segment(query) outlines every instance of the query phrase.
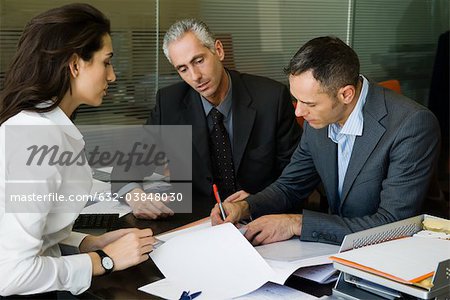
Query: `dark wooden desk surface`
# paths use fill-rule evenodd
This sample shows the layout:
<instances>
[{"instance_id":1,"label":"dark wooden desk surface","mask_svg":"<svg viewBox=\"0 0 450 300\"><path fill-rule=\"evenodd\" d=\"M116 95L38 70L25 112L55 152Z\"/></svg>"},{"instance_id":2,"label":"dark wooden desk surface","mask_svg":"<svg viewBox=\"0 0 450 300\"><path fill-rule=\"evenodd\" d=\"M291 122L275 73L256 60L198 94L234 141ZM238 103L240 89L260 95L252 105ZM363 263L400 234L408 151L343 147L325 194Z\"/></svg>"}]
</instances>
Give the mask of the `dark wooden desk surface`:
<instances>
[{"instance_id":1,"label":"dark wooden desk surface","mask_svg":"<svg viewBox=\"0 0 450 300\"><path fill-rule=\"evenodd\" d=\"M149 260L137 266L121 271L112 273L106 276L94 277L89 290L78 297L84 299L160 299L160 298L137 290L139 287L164 278L164 277L150 258ZM154 221L139 220L129 214L120 219L117 228L137 227L138 228L151 228L156 235L195 221L201 218L192 214L177 214L167 219ZM286 285L318 297L331 294L331 290L334 284L321 285L311 281L293 276L287 280Z\"/></svg>"}]
</instances>

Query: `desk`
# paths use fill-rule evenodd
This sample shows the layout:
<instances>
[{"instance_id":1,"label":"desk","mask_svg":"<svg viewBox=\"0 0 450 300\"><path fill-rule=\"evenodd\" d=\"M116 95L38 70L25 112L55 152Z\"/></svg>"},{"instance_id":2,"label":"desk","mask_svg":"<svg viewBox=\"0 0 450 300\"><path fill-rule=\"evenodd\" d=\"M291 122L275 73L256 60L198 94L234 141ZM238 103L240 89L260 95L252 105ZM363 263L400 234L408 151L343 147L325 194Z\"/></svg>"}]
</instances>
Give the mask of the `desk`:
<instances>
[{"instance_id":1,"label":"desk","mask_svg":"<svg viewBox=\"0 0 450 300\"><path fill-rule=\"evenodd\" d=\"M99 276L93 278L90 289L77 297L83 299L159 299L161 298L136 290L140 287L147 284L165 278L161 273L151 259L141 264L122 271L112 273L106 276ZM117 226L119 228L135 227L140 228L151 228L156 236L161 233L198 220L200 217L193 214L176 214L169 218L155 221L139 220L135 218L131 213L119 219ZM335 283L322 285L307 280L293 276L287 280L286 285L308 293L318 297L325 295L331 295L331 290Z\"/></svg>"}]
</instances>

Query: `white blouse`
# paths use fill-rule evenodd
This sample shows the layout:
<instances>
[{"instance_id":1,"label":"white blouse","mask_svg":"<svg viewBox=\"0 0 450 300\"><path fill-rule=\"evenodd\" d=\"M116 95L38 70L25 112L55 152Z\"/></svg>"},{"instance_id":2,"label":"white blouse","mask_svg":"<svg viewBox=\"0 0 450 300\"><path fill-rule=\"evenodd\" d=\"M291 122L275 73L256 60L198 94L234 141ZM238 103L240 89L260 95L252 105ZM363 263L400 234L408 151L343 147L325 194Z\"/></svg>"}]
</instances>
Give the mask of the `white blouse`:
<instances>
[{"instance_id":1,"label":"white blouse","mask_svg":"<svg viewBox=\"0 0 450 300\"><path fill-rule=\"evenodd\" d=\"M58 244L63 243L79 246L85 235L71 233L73 223L86 202L80 200L83 195L88 195L92 184L92 175L86 160L82 163L84 143L83 136L59 107L48 113L39 113L23 111L8 120L0 126L0 296L6 296L16 294L31 294L59 290L67 290L74 294L82 293L90 286L92 269L91 261L88 254L62 256ZM80 154L75 163L73 159Z\"/></svg>"}]
</instances>

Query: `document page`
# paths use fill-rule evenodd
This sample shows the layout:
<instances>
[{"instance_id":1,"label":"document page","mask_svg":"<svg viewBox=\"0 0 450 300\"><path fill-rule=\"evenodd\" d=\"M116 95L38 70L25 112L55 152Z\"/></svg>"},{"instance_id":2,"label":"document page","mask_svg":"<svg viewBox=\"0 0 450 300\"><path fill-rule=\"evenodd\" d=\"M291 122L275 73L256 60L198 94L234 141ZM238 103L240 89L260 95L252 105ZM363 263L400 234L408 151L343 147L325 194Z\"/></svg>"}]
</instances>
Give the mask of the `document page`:
<instances>
[{"instance_id":1,"label":"document page","mask_svg":"<svg viewBox=\"0 0 450 300\"><path fill-rule=\"evenodd\" d=\"M273 271L264 260L233 224L228 223L172 237L149 255L163 274L176 287L180 287L179 296L183 290L202 291L201 299L225 299L240 296L251 292L259 288L273 277ZM251 276L241 276L245 274L251 274Z\"/></svg>"},{"instance_id":2,"label":"document page","mask_svg":"<svg viewBox=\"0 0 450 300\"><path fill-rule=\"evenodd\" d=\"M81 212L81 214L119 214L119 218L131 212L132 210L130 206L125 203L118 201L117 197L111 193L111 184L109 183L93 179L93 183L90 194L93 198L93 201L89 201Z\"/></svg>"},{"instance_id":3,"label":"document page","mask_svg":"<svg viewBox=\"0 0 450 300\"><path fill-rule=\"evenodd\" d=\"M182 292L186 290L193 292L202 291L201 295L195 299L221 299L232 298L244 295L256 295L247 293L254 291L270 281L280 285L270 285L255 294L260 295L269 295L268 299L278 292L282 293L287 291L279 288L295 270L302 267L332 263L328 256L338 253L340 247L332 245L317 243L302 242L297 238L287 241L254 247L248 242L240 231L233 225L228 223L212 227L210 219L206 218L180 229L156 237L165 242L149 255L167 279L165 279L141 287L140 290L168 299L178 299Z\"/></svg>"},{"instance_id":4,"label":"document page","mask_svg":"<svg viewBox=\"0 0 450 300\"><path fill-rule=\"evenodd\" d=\"M306 300L319 299L316 297L311 295L297 290L286 286L273 283L269 282L264 285L257 290L249 294L236 298L234 299L243 300L286 300L299 299Z\"/></svg>"},{"instance_id":5,"label":"document page","mask_svg":"<svg viewBox=\"0 0 450 300\"><path fill-rule=\"evenodd\" d=\"M311 295L286 286L269 282L258 289L250 293L233 299L240 300L286 300L297 299L308 300L319 299L316 297ZM166 279L162 279L142 287L138 290L167 299L178 299L180 298L182 287L175 288L174 284ZM202 293L197 299L206 299ZM192 289L191 293L196 292ZM222 299L221 297L216 299Z\"/></svg>"},{"instance_id":6,"label":"document page","mask_svg":"<svg viewBox=\"0 0 450 300\"><path fill-rule=\"evenodd\" d=\"M263 245L255 247L259 254L266 259L276 260L283 261L296 261L302 259L307 259L315 257L324 256L329 256L335 254L339 252L339 246L328 244L313 242L308 242L302 241L297 237L292 238L292 239L272 244ZM325 260L324 263L332 263L328 260Z\"/></svg>"},{"instance_id":7,"label":"document page","mask_svg":"<svg viewBox=\"0 0 450 300\"><path fill-rule=\"evenodd\" d=\"M185 234L189 232L192 232L212 227L210 218L205 218L205 220L193 226L189 226L183 229L171 231L167 233L163 233L155 237L160 240L165 242L173 238L173 237Z\"/></svg>"}]
</instances>

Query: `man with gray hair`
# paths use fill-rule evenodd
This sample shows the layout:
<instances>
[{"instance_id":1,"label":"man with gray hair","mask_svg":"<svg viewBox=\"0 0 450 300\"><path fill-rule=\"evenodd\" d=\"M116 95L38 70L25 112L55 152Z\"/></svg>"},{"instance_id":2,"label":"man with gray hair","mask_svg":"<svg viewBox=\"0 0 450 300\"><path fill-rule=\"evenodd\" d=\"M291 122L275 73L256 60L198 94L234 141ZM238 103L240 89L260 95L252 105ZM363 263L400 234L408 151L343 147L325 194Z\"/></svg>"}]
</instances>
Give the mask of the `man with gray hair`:
<instances>
[{"instance_id":1,"label":"man with gray hair","mask_svg":"<svg viewBox=\"0 0 450 300\"><path fill-rule=\"evenodd\" d=\"M223 200L231 195L236 199L245 195L244 191L252 193L258 192L273 182L288 163L293 152L299 141L301 130L295 119L294 110L288 89L283 84L267 78L241 73L227 69L222 65L225 55L222 42L215 37L204 22L193 19L186 19L174 23L165 34L163 45L163 51L169 61L175 68L183 81L159 90L156 97L156 104L147 121L147 125L192 125L192 139L193 143L192 160L192 180L193 212L197 215L207 216L214 205L213 184L216 184ZM147 202L130 202L135 216L145 218L158 218L173 214L160 204L150 206ZM144 193L142 187L137 186L129 192L135 195Z\"/></svg>"}]
</instances>

